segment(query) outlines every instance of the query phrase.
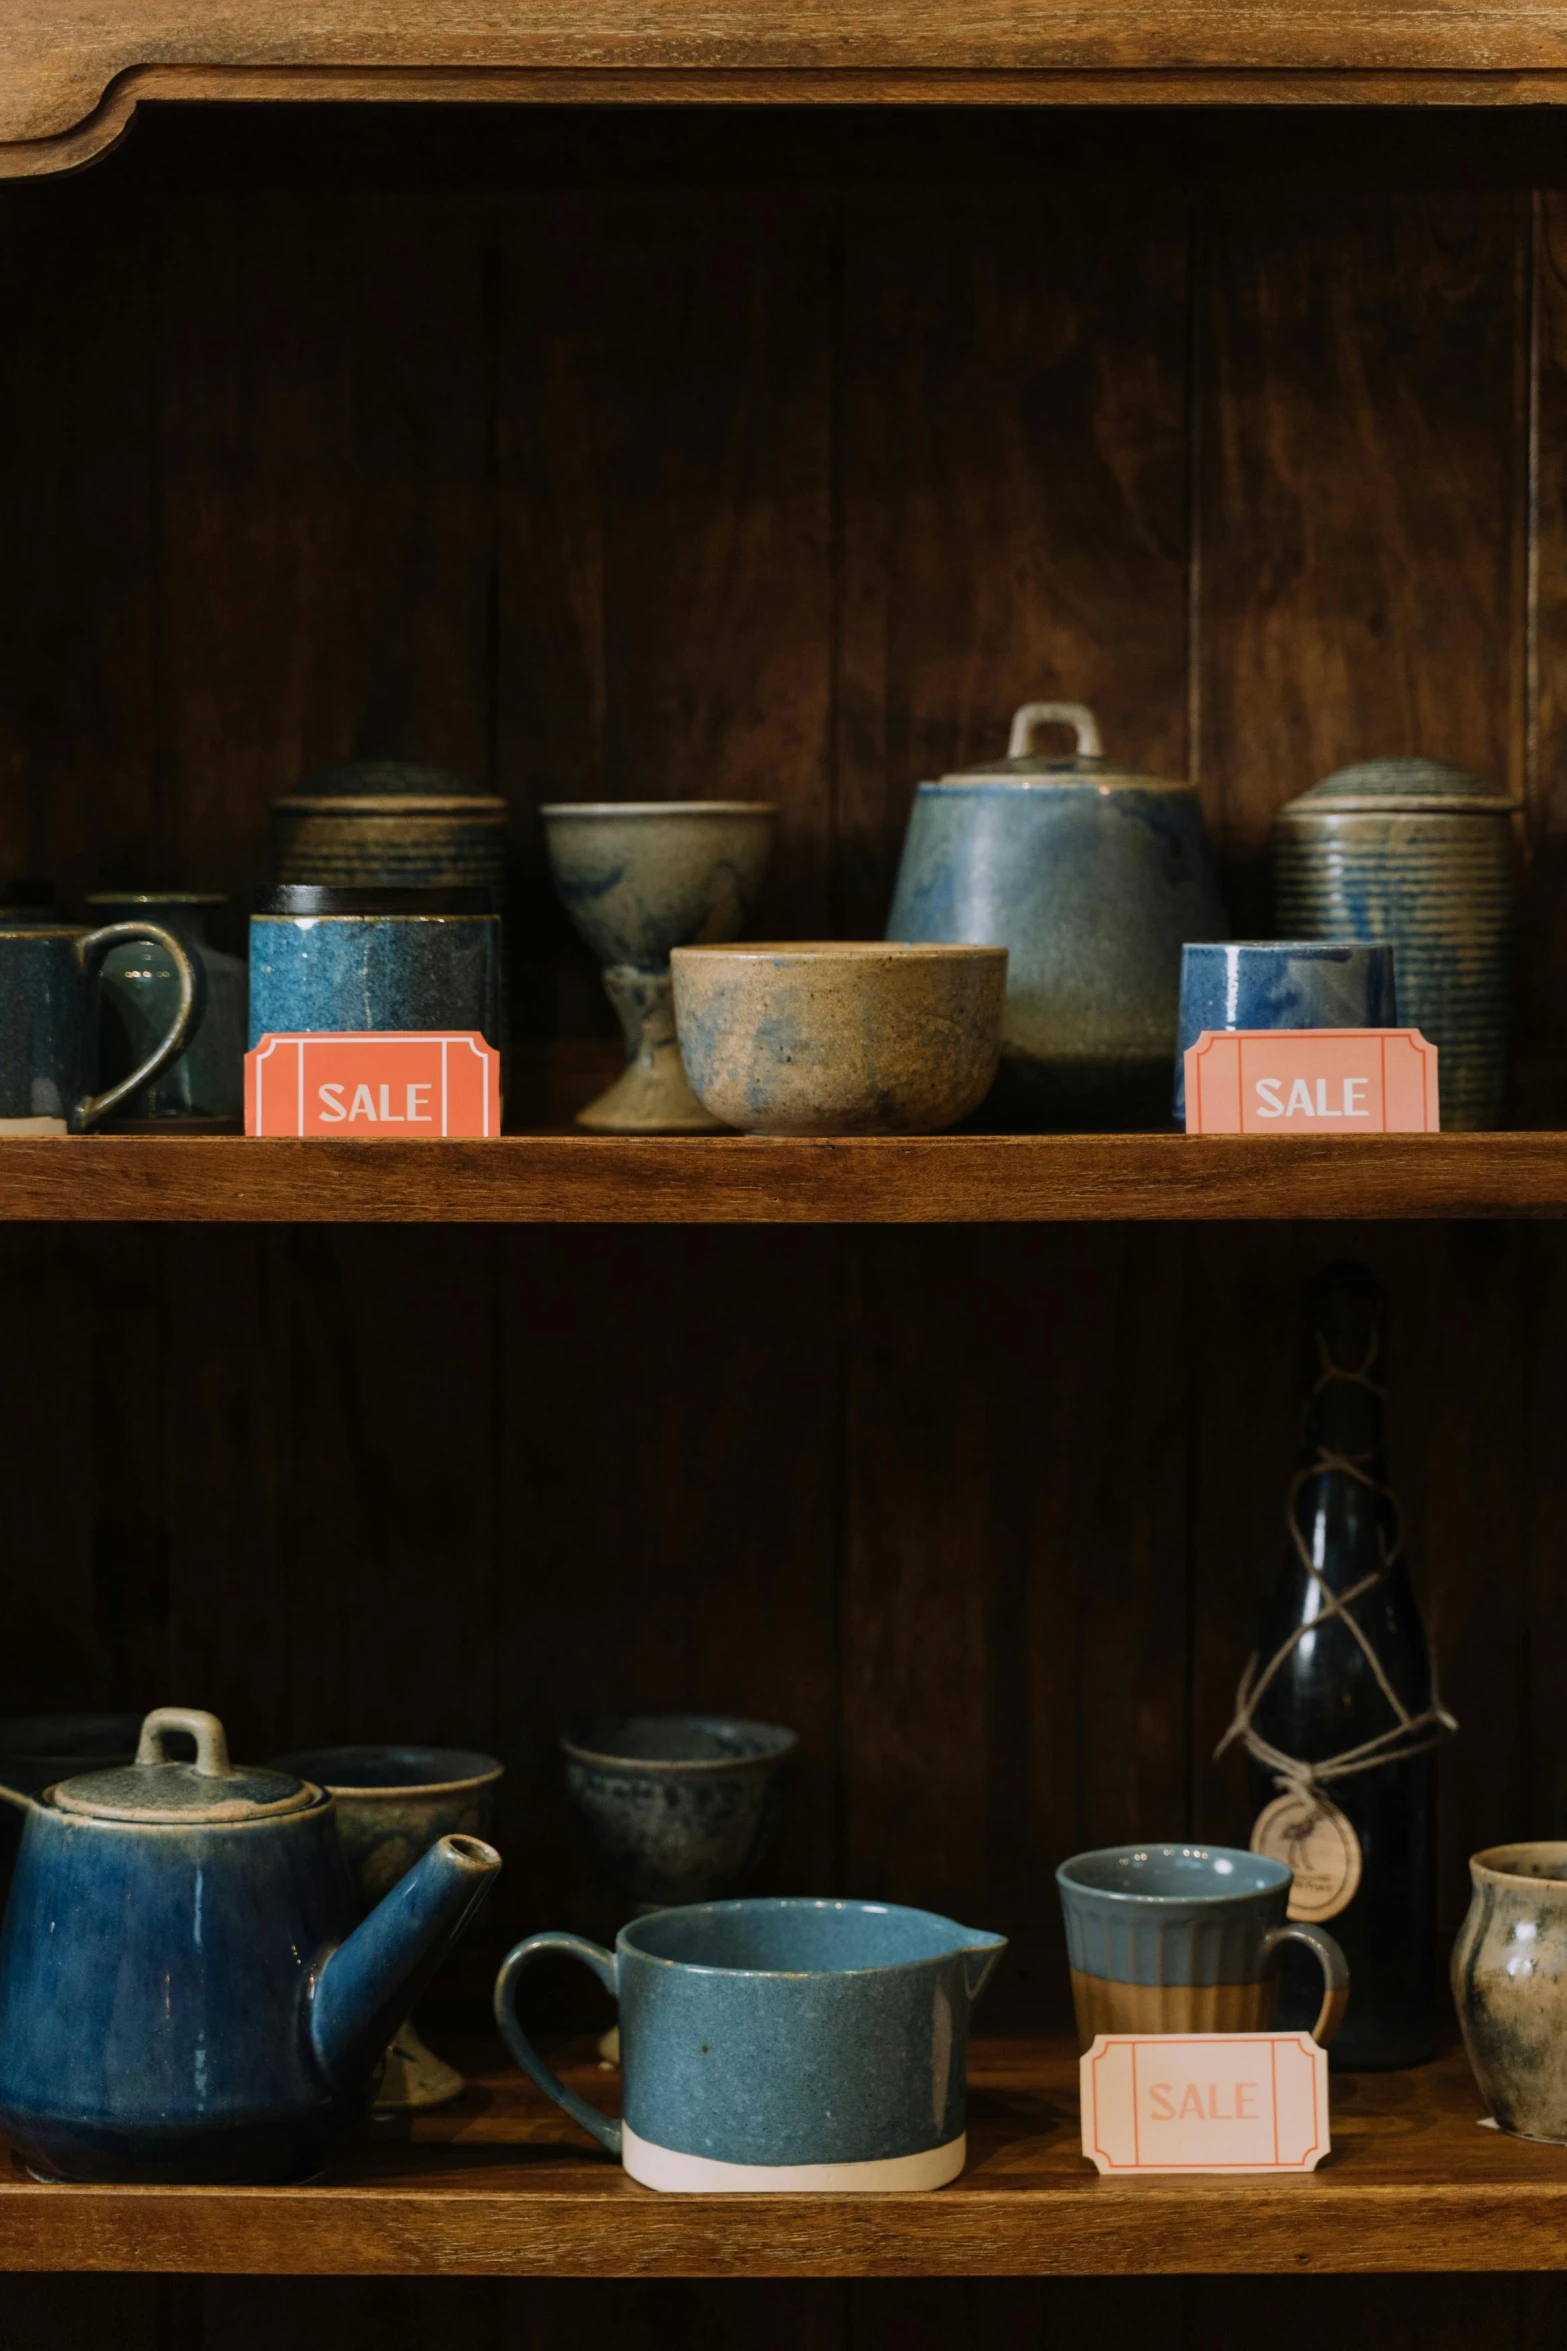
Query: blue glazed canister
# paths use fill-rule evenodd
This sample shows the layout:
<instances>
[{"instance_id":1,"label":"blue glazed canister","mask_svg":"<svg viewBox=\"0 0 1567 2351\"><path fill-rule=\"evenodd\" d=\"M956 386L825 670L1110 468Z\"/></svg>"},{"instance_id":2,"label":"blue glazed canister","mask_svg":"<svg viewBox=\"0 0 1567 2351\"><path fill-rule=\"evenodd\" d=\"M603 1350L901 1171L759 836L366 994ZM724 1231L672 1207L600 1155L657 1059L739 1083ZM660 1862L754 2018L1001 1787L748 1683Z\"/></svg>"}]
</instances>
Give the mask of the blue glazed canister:
<instances>
[{"instance_id":1,"label":"blue glazed canister","mask_svg":"<svg viewBox=\"0 0 1567 2351\"><path fill-rule=\"evenodd\" d=\"M488 891L477 889L341 889L285 884L266 894L250 921L250 1046L269 1033L451 1030L480 1033L495 1048L501 1045L501 921Z\"/></svg>"},{"instance_id":2,"label":"blue glazed canister","mask_svg":"<svg viewBox=\"0 0 1567 2351\"><path fill-rule=\"evenodd\" d=\"M1175 1047L1181 946L1189 940L1222 936L1227 927L1196 793L1192 786L1131 771L1102 756L1096 719L1080 704L1034 703L1016 711L1007 758L920 784L907 832L887 933L892 941L1003 945L1009 952L1001 1066L986 1115L999 1124L1096 1128L1161 1125L1167 1117L1169 1064ZM1063 759L1035 753L1034 737L1045 725L1064 725L1076 734L1076 753Z\"/></svg>"},{"instance_id":3,"label":"blue glazed canister","mask_svg":"<svg viewBox=\"0 0 1567 2351\"><path fill-rule=\"evenodd\" d=\"M657 1911L620 1930L614 1954L570 1934L535 1934L511 1950L496 1981L494 2012L510 2051L524 2070L641 2183L658 2189L777 2193L934 2189L956 2177L964 2165L968 2018L1006 1942L925 1911L867 1902L754 1898ZM555 1951L588 1965L619 2001L624 2121L617 2125L571 2091L545 2065L516 2019L517 1979L537 1957Z\"/></svg>"},{"instance_id":4,"label":"blue glazed canister","mask_svg":"<svg viewBox=\"0 0 1567 2351\"><path fill-rule=\"evenodd\" d=\"M1276 909L1281 929L1290 937L1387 941L1396 952L1400 1017L1439 1049L1441 1112L1444 1127L1487 1128L1499 1122L1509 1071L1515 899L1512 818L1519 805L1468 772L1440 761L1402 757L1368 761L1337 771L1280 810L1273 833Z\"/></svg>"}]
</instances>

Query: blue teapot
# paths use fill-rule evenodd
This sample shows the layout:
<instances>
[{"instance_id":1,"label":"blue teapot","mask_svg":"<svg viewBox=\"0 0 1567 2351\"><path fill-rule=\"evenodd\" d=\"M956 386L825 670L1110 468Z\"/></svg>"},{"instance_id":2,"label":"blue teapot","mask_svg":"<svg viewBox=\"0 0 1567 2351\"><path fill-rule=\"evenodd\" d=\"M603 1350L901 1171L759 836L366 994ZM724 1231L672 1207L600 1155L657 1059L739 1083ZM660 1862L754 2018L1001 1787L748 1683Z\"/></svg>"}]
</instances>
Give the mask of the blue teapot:
<instances>
[{"instance_id":1,"label":"blue teapot","mask_svg":"<svg viewBox=\"0 0 1567 2351\"><path fill-rule=\"evenodd\" d=\"M335 2138L366 2112L384 2050L426 1982L487 1897L501 1862L491 1847L470 1836L444 1836L361 1923L328 1793L277 1771L230 1767L223 1725L209 1713L162 1707L144 1718L135 1763L89 1772L28 1798L0 1788L27 1815L0 1941L0 2125L38 2177L83 2181L271 2184L316 2172ZM176 1732L195 1741L194 1763L170 1760L165 1741Z\"/></svg>"},{"instance_id":2,"label":"blue teapot","mask_svg":"<svg viewBox=\"0 0 1567 2351\"><path fill-rule=\"evenodd\" d=\"M1095 715L1080 704L1030 702L1014 714L1008 757L918 785L886 934L891 941L991 944L1009 949L1001 1066L982 1118L989 1125L1093 1129L1167 1126L1183 944L1229 935L1196 791L1189 785L1134 772L1103 756ZM1073 756L1046 756L1035 750L1035 737L1045 726L1065 726L1076 737Z\"/></svg>"}]
</instances>

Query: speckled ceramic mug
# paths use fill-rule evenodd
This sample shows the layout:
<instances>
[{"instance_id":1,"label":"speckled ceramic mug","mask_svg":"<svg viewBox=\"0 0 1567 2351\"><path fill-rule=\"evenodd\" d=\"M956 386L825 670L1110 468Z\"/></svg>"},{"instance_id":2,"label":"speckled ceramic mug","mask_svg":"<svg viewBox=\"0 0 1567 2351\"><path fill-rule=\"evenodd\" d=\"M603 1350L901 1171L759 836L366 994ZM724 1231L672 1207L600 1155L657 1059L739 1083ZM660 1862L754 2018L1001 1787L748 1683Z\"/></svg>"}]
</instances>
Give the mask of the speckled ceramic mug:
<instances>
[{"instance_id":1,"label":"speckled ceramic mug","mask_svg":"<svg viewBox=\"0 0 1567 2351\"><path fill-rule=\"evenodd\" d=\"M1531 1842L1489 1848L1471 1858L1472 1900L1452 1951L1452 1989L1467 2054L1484 2098L1500 2128L1519 2136L1567 2143L1567 1842Z\"/></svg>"},{"instance_id":2,"label":"speckled ceramic mug","mask_svg":"<svg viewBox=\"0 0 1567 2351\"><path fill-rule=\"evenodd\" d=\"M524 2070L639 2181L656 2189L762 2193L915 2190L940 2188L964 2168L967 2021L1006 1941L923 1911L867 1902L752 1898L656 1912L620 1930L614 1954L571 1934L538 1933L513 1948L496 1979L495 2014L507 2046ZM624 2121L613 2122L567 2088L544 2063L516 2019L517 1982L527 1966L545 1953L565 1953L585 1963L620 2003Z\"/></svg>"}]
</instances>

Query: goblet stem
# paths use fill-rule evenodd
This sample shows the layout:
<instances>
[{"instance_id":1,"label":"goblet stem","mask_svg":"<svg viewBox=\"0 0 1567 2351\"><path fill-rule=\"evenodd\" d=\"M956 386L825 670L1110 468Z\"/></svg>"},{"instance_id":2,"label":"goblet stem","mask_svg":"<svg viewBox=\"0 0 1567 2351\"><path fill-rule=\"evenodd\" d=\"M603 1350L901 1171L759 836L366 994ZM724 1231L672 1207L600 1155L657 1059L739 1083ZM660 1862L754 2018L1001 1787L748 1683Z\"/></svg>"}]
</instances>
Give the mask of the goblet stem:
<instances>
[{"instance_id":1,"label":"goblet stem","mask_svg":"<svg viewBox=\"0 0 1567 2351\"><path fill-rule=\"evenodd\" d=\"M660 970L619 964L604 969L604 986L622 1024L627 1044L627 1066L621 1078L577 1117L577 1123L593 1130L626 1133L705 1133L722 1131L722 1124L703 1108L691 1089L680 1055L674 1020L671 979L667 963Z\"/></svg>"}]
</instances>

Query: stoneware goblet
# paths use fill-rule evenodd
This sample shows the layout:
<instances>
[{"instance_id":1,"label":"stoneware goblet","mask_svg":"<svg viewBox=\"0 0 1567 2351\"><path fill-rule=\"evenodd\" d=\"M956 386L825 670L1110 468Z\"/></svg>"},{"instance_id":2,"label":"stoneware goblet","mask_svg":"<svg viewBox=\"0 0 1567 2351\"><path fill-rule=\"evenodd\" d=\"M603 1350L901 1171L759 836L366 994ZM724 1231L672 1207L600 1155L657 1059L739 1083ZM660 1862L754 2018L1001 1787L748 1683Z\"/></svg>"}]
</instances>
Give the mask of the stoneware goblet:
<instances>
[{"instance_id":1,"label":"stoneware goblet","mask_svg":"<svg viewBox=\"0 0 1567 2351\"><path fill-rule=\"evenodd\" d=\"M796 1733L775 1726L723 1717L638 1715L605 1719L561 1739L568 1789L601 1864L639 1916L670 1907L712 1900L739 1892L771 1840L780 1815L785 1782L781 1768L798 1745ZM620 2047L618 2025L598 2042L601 2059L618 2064Z\"/></svg>"},{"instance_id":2,"label":"stoneware goblet","mask_svg":"<svg viewBox=\"0 0 1567 2351\"><path fill-rule=\"evenodd\" d=\"M771 850L775 811L768 803L710 802L556 804L542 808L554 884L581 937L604 967L604 985L625 1032L628 1065L614 1085L578 1115L577 1123L592 1130L623 1133L695 1133L720 1131L722 1123L699 1104L688 1081L676 1035L668 960L674 947L731 940L740 934L758 898Z\"/></svg>"},{"instance_id":3,"label":"stoneware goblet","mask_svg":"<svg viewBox=\"0 0 1567 2351\"><path fill-rule=\"evenodd\" d=\"M302 1751L277 1759L272 1767L327 1789L335 1799L339 1837L359 1899L368 1912L442 1836L457 1834L486 1839L503 1766L497 1759L479 1752L420 1746L365 1744ZM390 2045L374 2111L386 2115L443 2105L458 2097L466 2086L463 2075L428 2049L409 2020L405 2021Z\"/></svg>"}]
</instances>

